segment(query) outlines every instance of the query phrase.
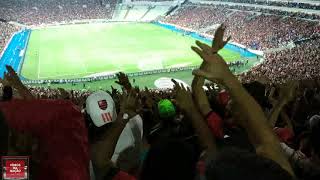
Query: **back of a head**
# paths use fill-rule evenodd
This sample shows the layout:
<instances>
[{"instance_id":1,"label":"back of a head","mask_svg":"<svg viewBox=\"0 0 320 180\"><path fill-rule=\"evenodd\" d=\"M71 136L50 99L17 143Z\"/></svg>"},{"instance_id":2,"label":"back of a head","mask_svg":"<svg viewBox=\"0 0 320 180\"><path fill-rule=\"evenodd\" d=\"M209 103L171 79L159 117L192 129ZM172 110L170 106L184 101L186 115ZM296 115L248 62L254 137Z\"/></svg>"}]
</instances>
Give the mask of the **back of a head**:
<instances>
[{"instance_id":1,"label":"back of a head","mask_svg":"<svg viewBox=\"0 0 320 180\"><path fill-rule=\"evenodd\" d=\"M206 173L207 180L235 180L239 179L252 180L292 180L293 178L288 172L281 168L281 166L271 160L246 151L244 151L237 149L229 148L231 149L225 149L214 159L210 162L207 168Z\"/></svg>"},{"instance_id":2,"label":"back of a head","mask_svg":"<svg viewBox=\"0 0 320 180\"><path fill-rule=\"evenodd\" d=\"M12 99L13 95L13 90L11 86L4 86L3 91L2 101L8 101Z\"/></svg>"},{"instance_id":3,"label":"back of a head","mask_svg":"<svg viewBox=\"0 0 320 180\"><path fill-rule=\"evenodd\" d=\"M316 157L320 162L320 145L319 141L320 137L320 123L318 123L312 127L311 132L311 144L313 151L314 155L318 156Z\"/></svg>"},{"instance_id":4,"label":"back of a head","mask_svg":"<svg viewBox=\"0 0 320 180\"><path fill-rule=\"evenodd\" d=\"M159 142L159 144L152 146L144 162L143 167L140 178L142 180L165 180L163 179L170 180L194 180L196 173L196 164L198 159L197 154L194 149L191 145L185 142L177 140L172 141Z\"/></svg>"},{"instance_id":5,"label":"back of a head","mask_svg":"<svg viewBox=\"0 0 320 180\"><path fill-rule=\"evenodd\" d=\"M5 121L3 113L0 110L0 156L5 156L7 155L8 145L8 140L9 130L6 122Z\"/></svg>"}]
</instances>

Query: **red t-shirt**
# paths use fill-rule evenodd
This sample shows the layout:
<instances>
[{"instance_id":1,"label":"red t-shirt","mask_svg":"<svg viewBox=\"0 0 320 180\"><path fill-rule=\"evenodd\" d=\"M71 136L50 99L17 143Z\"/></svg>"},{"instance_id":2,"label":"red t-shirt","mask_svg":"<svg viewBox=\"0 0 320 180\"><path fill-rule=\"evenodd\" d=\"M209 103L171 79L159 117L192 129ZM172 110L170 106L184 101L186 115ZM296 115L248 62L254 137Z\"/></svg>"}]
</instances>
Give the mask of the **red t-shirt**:
<instances>
[{"instance_id":1,"label":"red t-shirt","mask_svg":"<svg viewBox=\"0 0 320 180\"><path fill-rule=\"evenodd\" d=\"M136 180L136 178L134 176L130 175L127 173L123 171L119 171L113 178L112 180Z\"/></svg>"},{"instance_id":2,"label":"red t-shirt","mask_svg":"<svg viewBox=\"0 0 320 180\"><path fill-rule=\"evenodd\" d=\"M89 165L88 140L87 131L85 125L84 117L74 104L69 101L61 100L32 100L28 101L22 100L12 100L14 101L0 103L0 108L4 115L9 127L18 131L30 133L39 140L40 166L35 177L39 180L88 180L89 176L88 165Z\"/></svg>"},{"instance_id":3,"label":"red t-shirt","mask_svg":"<svg viewBox=\"0 0 320 180\"><path fill-rule=\"evenodd\" d=\"M275 133L278 137L281 142L286 142L284 143L290 144L292 142L294 135L294 133L288 128L281 128L275 127L274 130Z\"/></svg>"},{"instance_id":4,"label":"red t-shirt","mask_svg":"<svg viewBox=\"0 0 320 180\"><path fill-rule=\"evenodd\" d=\"M208 125L208 126L212 133L216 138L222 139L224 138L223 123L222 119L221 118L218 114L212 111L212 112L209 113L206 118Z\"/></svg>"},{"instance_id":5,"label":"red t-shirt","mask_svg":"<svg viewBox=\"0 0 320 180\"><path fill-rule=\"evenodd\" d=\"M112 179L113 180L136 180L137 178L125 172L120 170ZM206 166L204 161L198 161L197 166L197 170L198 174L200 177L204 177L205 176Z\"/></svg>"}]
</instances>

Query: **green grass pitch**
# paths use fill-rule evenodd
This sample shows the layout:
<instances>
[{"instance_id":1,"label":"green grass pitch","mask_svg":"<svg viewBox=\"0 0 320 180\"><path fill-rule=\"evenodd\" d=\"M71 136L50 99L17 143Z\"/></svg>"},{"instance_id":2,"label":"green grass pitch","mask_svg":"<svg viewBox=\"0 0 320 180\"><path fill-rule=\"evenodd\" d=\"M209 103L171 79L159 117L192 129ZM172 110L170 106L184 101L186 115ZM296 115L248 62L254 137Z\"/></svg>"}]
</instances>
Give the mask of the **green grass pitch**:
<instances>
[{"instance_id":1,"label":"green grass pitch","mask_svg":"<svg viewBox=\"0 0 320 180\"><path fill-rule=\"evenodd\" d=\"M21 75L26 78L31 80L52 79L63 79L89 77L91 76L112 74L120 71L125 72L136 72L157 69L195 65L199 65L201 62L200 58L189 48L194 45L195 39L177 33L153 24L145 23L105 23L101 24L91 24L69 25L50 27L43 29L32 30L24 61L22 66ZM219 53L228 61L235 61L241 58L240 54L230 50L224 49Z\"/></svg>"}]
</instances>

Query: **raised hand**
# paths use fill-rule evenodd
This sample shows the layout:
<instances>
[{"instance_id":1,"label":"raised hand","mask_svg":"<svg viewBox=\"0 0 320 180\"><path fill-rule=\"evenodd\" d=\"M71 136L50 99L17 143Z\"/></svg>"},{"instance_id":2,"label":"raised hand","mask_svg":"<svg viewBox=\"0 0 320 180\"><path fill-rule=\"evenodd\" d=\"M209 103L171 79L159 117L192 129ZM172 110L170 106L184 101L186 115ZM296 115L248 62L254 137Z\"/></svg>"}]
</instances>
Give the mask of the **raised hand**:
<instances>
[{"instance_id":1,"label":"raised hand","mask_svg":"<svg viewBox=\"0 0 320 180\"><path fill-rule=\"evenodd\" d=\"M285 101L288 102L294 99L296 95L296 91L298 86L298 82L294 81L290 81L292 82L289 82L280 86L280 99Z\"/></svg>"},{"instance_id":2,"label":"raised hand","mask_svg":"<svg viewBox=\"0 0 320 180\"><path fill-rule=\"evenodd\" d=\"M128 94L124 92L123 93L120 98L120 103L121 101L120 108L120 112L123 113L127 113L129 115L129 119L130 118L134 117L137 113L137 107L139 107L138 95L132 90Z\"/></svg>"},{"instance_id":3,"label":"raised hand","mask_svg":"<svg viewBox=\"0 0 320 180\"><path fill-rule=\"evenodd\" d=\"M124 90L130 91L132 87L132 86L127 75L122 72L120 72L117 74L116 75L118 79L119 80L114 82L118 84L121 86L124 86L122 87L126 89Z\"/></svg>"},{"instance_id":4,"label":"raised hand","mask_svg":"<svg viewBox=\"0 0 320 180\"><path fill-rule=\"evenodd\" d=\"M119 91L112 86L111 87L111 93L114 97L118 95L119 93Z\"/></svg>"},{"instance_id":5,"label":"raised hand","mask_svg":"<svg viewBox=\"0 0 320 180\"><path fill-rule=\"evenodd\" d=\"M174 88L176 103L179 108L181 108L181 110L186 111L190 110L190 109L194 108L194 105L190 88L186 88L181 84L180 84L173 79L171 80L174 84Z\"/></svg>"},{"instance_id":6,"label":"raised hand","mask_svg":"<svg viewBox=\"0 0 320 180\"><path fill-rule=\"evenodd\" d=\"M12 86L13 88L17 88L21 86L22 84L22 83L19 78L19 77L16 73L11 66L6 66L7 72L6 74L5 72L4 79L4 80L7 84L8 85Z\"/></svg>"},{"instance_id":7,"label":"raised hand","mask_svg":"<svg viewBox=\"0 0 320 180\"><path fill-rule=\"evenodd\" d=\"M62 88L58 88L58 89L60 93L60 98L63 99L69 99L70 98L69 94L66 90Z\"/></svg>"},{"instance_id":8,"label":"raised hand","mask_svg":"<svg viewBox=\"0 0 320 180\"><path fill-rule=\"evenodd\" d=\"M224 60L217 52L223 48L226 43L230 40L230 36L227 41L223 41L223 37L225 29L225 25L221 25L217 30L214 37L215 37L212 47L211 47L206 44L199 42L201 41L196 41L197 47L191 46L192 50L194 51L204 60L200 68L201 69L194 70L193 73L195 75L201 76L215 82L223 83L223 79L224 80L232 75L232 74L229 69L228 66Z\"/></svg>"},{"instance_id":9,"label":"raised hand","mask_svg":"<svg viewBox=\"0 0 320 180\"><path fill-rule=\"evenodd\" d=\"M231 36L229 36L226 41L223 40L224 34L226 27L224 24L221 24L218 28L215 33L214 38L212 42L212 52L215 53L216 53L224 47L228 42L229 40L230 42Z\"/></svg>"}]
</instances>

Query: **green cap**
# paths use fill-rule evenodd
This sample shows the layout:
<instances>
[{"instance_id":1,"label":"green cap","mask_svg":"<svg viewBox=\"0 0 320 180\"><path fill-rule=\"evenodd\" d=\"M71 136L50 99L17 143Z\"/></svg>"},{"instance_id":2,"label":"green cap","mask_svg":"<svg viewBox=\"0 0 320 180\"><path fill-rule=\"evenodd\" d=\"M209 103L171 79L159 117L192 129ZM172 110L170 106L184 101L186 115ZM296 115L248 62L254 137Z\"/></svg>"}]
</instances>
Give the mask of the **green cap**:
<instances>
[{"instance_id":1,"label":"green cap","mask_svg":"<svg viewBox=\"0 0 320 180\"><path fill-rule=\"evenodd\" d=\"M158 105L158 109L160 117L163 118L170 118L174 116L175 116L176 112L175 108L173 104L170 100L166 99L162 99L164 100L159 101Z\"/></svg>"}]
</instances>

